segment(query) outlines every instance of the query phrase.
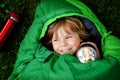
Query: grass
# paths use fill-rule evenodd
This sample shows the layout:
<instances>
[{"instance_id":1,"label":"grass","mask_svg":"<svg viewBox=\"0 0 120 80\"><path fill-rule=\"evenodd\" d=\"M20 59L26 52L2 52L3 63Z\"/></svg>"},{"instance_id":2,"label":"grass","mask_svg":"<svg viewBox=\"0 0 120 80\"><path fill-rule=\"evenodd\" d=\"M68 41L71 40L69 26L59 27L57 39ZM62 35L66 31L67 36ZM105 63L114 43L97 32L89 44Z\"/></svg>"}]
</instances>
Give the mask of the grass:
<instances>
[{"instance_id":1,"label":"grass","mask_svg":"<svg viewBox=\"0 0 120 80\"><path fill-rule=\"evenodd\" d=\"M39 2L39 0L22 0L24 1L18 0L1 0L0 3L0 30L5 25L6 21L9 16L9 13L13 11L17 11L21 12L21 18L20 22L16 24L14 29L10 34L4 44L2 49L0 51L0 80L6 80L12 71L13 69L16 58L17 53L21 42L27 32L27 31L29 27L32 23L34 15L35 9L37 5ZM82 1L97 15L101 22L105 25L108 30L113 32L112 34L120 38L120 29L119 25L120 21L120 6L119 0L111 0L113 1L107 0L80 0Z\"/></svg>"},{"instance_id":2,"label":"grass","mask_svg":"<svg viewBox=\"0 0 120 80\"><path fill-rule=\"evenodd\" d=\"M35 9L37 5L39 2L39 0L22 0L24 1L18 0L1 0L0 3L0 29L4 26L8 17L9 17L9 13L13 11L17 11L21 13L21 18L20 22L16 24L14 30L12 30L12 31L5 42L5 43L0 51L0 80L7 80L8 76L9 76L13 69L16 58L16 54L17 54L20 43L24 37L29 27L32 23L34 15Z\"/></svg>"}]
</instances>

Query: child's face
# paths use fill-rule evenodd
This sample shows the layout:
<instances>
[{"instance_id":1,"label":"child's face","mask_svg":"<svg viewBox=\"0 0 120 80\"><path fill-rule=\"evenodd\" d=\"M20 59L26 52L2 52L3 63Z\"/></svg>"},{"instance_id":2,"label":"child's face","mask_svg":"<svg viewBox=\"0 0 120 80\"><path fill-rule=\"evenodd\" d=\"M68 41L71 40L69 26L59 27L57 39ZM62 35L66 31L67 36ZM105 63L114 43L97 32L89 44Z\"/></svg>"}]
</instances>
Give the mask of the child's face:
<instances>
[{"instance_id":1,"label":"child's face","mask_svg":"<svg viewBox=\"0 0 120 80\"><path fill-rule=\"evenodd\" d=\"M55 32L54 33L52 39L52 44L54 51L60 54L71 53L71 54L75 54L79 47L80 47L80 43L82 42L82 38L81 40L78 34L74 32L68 33L62 28L60 28Z\"/></svg>"}]
</instances>

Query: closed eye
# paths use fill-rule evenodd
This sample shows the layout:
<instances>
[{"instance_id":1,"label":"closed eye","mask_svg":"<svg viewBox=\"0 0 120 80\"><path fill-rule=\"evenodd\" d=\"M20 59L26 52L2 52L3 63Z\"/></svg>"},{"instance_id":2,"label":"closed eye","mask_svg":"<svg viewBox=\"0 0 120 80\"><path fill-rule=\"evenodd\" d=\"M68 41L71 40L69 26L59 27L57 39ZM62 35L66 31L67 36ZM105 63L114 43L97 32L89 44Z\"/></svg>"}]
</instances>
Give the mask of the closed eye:
<instances>
[{"instance_id":1,"label":"closed eye","mask_svg":"<svg viewBox=\"0 0 120 80\"><path fill-rule=\"evenodd\" d=\"M56 39L52 40L55 41L59 41Z\"/></svg>"},{"instance_id":2,"label":"closed eye","mask_svg":"<svg viewBox=\"0 0 120 80\"><path fill-rule=\"evenodd\" d=\"M72 38L74 36L67 36L66 39Z\"/></svg>"}]
</instances>

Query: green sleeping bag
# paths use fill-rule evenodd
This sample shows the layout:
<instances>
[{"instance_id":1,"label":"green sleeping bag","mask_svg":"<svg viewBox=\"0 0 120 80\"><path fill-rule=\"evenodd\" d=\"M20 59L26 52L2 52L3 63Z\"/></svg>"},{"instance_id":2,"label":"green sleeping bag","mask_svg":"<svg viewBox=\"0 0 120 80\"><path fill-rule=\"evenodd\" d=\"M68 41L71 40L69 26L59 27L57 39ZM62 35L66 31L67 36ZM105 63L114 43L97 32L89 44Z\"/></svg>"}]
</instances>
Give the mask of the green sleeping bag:
<instances>
[{"instance_id":1,"label":"green sleeping bag","mask_svg":"<svg viewBox=\"0 0 120 80\"><path fill-rule=\"evenodd\" d=\"M20 46L13 72L12 73L8 79L9 80L120 80L120 46L118 45L120 41L117 37L113 36L107 31L105 27L98 19L95 15L88 7L78 0L41 0L40 4L37 6L34 18L34 20ZM103 57L99 60L92 61L88 63L80 63L77 58L69 54L60 55L54 54L54 51L52 51L48 50L45 46L44 47L40 41L40 39L44 38L44 37L49 25L57 19L66 16L75 16L82 20L87 29L94 35L97 37L98 41L100 44Z\"/></svg>"}]
</instances>

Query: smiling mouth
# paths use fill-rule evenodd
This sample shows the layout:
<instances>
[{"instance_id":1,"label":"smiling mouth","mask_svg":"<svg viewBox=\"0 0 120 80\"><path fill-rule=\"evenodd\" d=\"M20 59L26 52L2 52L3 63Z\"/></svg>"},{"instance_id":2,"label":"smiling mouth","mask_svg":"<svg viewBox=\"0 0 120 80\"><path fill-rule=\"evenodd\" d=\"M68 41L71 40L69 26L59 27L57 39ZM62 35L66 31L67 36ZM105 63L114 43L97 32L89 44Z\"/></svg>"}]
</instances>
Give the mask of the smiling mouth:
<instances>
[{"instance_id":1,"label":"smiling mouth","mask_svg":"<svg viewBox=\"0 0 120 80\"><path fill-rule=\"evenodd\" d=\"M67 48L65 49L61 49L60 52L65 53L67 53L71 51L73 49L71 48Z\"/></svg>"}]
</instances>

